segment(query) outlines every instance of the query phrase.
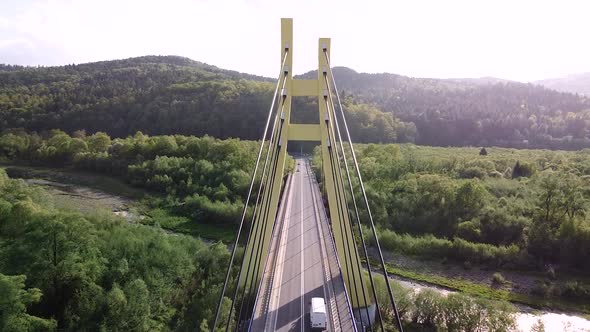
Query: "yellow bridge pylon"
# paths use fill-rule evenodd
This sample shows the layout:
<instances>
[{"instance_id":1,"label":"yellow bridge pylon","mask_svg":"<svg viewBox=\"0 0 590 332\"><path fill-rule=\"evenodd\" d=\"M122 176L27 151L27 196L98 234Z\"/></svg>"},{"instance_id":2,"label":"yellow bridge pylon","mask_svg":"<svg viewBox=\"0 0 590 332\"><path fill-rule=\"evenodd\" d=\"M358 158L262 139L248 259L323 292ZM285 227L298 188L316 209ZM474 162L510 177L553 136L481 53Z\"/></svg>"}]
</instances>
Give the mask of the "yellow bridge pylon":
<instances>
[{"instance_id":1,"label":"yellow bridge pylon","mask_svg":"<svg viewBox=\"0 0 590 332\"><path fill-rule=\"evenodd\" d=\"M369 306L363 299L371 299L368 293L363 294L360 285L353 285L354 278L360 274L359 256L348 212L345 191L341 181L333 176L340 174L335 171L339 166L337 161L333 112L329 109L330 89L328 85L332 80L328 62L330 51L330 38L320 38L318 44L318 79L293 79L293 22L291 18L282 18L281 23L281 62L284 66L279 81L285 81L280 95L282 105L275 119L276 123L278 144L269 144L270 155L276 158L276 167L269 175L271 179L269 187L265 189L259 209L254 218L254 228L263 230L261 258L258 263L263 265L266 260L273 227L276 219L285 168L288 141L308 141L320 143L323 166L323 176L333 236L345 284L349 294L351 305L356 308ZM293 96L310 96L318 98L318 124L298 124L290 122L291 102ZM238 284L240 288L251 284L258 285L263 272L263 268L255 268L248 274L242 274ZM260 245L251 241L244 252L255 252L254 247ZM245 265L248 260L244 258L242 270L248 270Z\"/></svg>"}]
</instances>

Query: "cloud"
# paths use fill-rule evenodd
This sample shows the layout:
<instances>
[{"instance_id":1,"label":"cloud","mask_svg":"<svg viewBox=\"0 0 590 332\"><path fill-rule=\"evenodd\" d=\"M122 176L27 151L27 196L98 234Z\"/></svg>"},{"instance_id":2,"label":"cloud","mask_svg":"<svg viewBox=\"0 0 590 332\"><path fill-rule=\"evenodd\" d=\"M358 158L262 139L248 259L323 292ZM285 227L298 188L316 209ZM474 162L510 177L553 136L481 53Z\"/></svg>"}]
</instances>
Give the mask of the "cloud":
<instances>
[{"instance_id":1,"label":"cloud","mask_svg":"<svg viewBox=\"0 0 590 332\"><path fill-rule=\"evenodd\" d=\"M36 0L15 3L13 11L0 11L0 45L13 45L0 48L0 62L48 65L85 62L153 54L172 54L185 56L226 68L272 77L276 76L279 59L280 17L294 17L294 72L300 73L317 67L317 38L332 37L332 63L367 72L394 72L411 76L456 77L494 76L525 81L589 70L590 46L586 42L586 13L590 12L590 5L583 1L567 1L554 2L530 0L515 1L501 0L491 2L451 0L447 1L427 0L412 1L284 0L171 0L167 1L137 0Z\"/></svg>"}]
</instances>

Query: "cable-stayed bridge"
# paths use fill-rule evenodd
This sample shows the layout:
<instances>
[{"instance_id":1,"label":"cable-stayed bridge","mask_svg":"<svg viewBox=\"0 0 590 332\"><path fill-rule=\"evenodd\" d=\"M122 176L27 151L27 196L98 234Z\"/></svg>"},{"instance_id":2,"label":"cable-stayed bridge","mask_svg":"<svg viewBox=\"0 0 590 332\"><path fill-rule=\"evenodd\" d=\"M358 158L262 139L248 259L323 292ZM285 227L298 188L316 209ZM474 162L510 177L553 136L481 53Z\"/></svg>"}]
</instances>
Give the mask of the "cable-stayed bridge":
<instances>
[{"instance_id":1,"label":"cable-stayed bridge","mask_svg":"<svg viewBox=\"0 0 590 332\"><path fill-rule=\"evenodd\" d=\"M385 331L394 329L383 324L386 320L393 321L397 330L402 330L392 290L386 281L388 303L379 303L374 278L388 278L354 148L330 64L330 38L320 38L318 44L318 79L294 79L292 74L293 62L293 19L281 19L280 68L274 94L263 131L260 147L222 290L211 331L310 331L310 298L324 298L326 307L327 331ZM321 148L321 169L315 175L308 159L305 155L296 155L294 170L285 172L287 160L287 145L289 141L316 142ZM318 122L314 124L290 123L292 97L316 97L318 105ZM370 260L365 241L366 236L373 237L380 271L376 274L367 265Z\"/></svg>"}]
</instances>

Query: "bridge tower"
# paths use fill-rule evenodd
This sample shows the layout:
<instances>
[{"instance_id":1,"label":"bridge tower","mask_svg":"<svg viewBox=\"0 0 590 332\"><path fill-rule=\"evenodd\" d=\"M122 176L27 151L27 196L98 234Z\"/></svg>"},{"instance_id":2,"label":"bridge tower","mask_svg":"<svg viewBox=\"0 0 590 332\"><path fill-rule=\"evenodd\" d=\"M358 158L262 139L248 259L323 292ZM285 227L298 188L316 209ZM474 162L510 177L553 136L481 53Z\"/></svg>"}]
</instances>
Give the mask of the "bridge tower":
<instances>
[{"instance_id":1,"label":"bridge tower","mask_svg":"<svg viewBox=\"0 0 590 332\"><path fill-rule=\"evenodd\" d=\"M370 299L369 293L362 294L363 290L352 283L355 276L360 275L359 257L347 209L341 208L347 206L345 190L335 176L337 167L334 142L336 142L333 113L330 109L328 85L332 80L328 62L330 51L330 38L320 38L318 44L318 70L317 79L293 79L293 22L291 18L282 18L281 23L281 33L280 58L284 63L280 81L284 81L284 88L280 92L281 106L276 121L278 143L271 153L277 160L276 168L270 174L273 178L263 197L260 211L268 211L268 213L259 212L255 218L254 228L258 227L263 230L262 241L261 262L266 262L273 226L277 213L284 174L288 141L304 141L320 143L323 166L323 177L333 235L345 284L349 292L351 305L356 308L369 306L363 299ZM299 124L290 122L292 97L301 97L304 96L318 97L318 122L314 124ZM243 274L239 283L240 287L246 287L251 282L258 286L263 269L251 269L253 275ZM251 242L244 252L252 252L250 246L256 246L260 244ZM242 269L247 270L245 258Z\"/></svg>"}]
</instances>

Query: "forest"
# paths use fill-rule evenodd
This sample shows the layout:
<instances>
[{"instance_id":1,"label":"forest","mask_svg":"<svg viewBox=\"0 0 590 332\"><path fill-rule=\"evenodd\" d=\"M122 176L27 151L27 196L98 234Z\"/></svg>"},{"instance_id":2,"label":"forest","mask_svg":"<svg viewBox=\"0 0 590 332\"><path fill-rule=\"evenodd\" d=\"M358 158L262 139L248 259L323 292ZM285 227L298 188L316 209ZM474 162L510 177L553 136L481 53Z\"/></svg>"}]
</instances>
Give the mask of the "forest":
<instances>
[{"instance_id":1,"label":"forest","mask_svg":"<svg viewBox=\"0 0 590 332\"><path fill-rule=\"evenodd\" d=\"M590 272L586 263L590 258L590 227L587 217L589 198L590 155L588 151L519 150L504 148L448 148L426 147L409 144L357 144L357 153L381 244L388 252L427 260L446 261L450 264L537 273L541 276L531 295L564 300L585 311L583 303L590 301L590 284L584 281ZM188 243L200 243L194 236L231 241L242 207L258 142L177 135L167 136L148 136L140 132L125 138L113 138L102 132L91 134L79 130L70 136L59 129L40 134L15 131L0 136L0 157L6 165L31 165L90 171L120 177L133 186L144 189L150 194L141 202L142 224L151 227L141 231L151 234L161 228L188 235L181 238ZM32 252L27 245L39 244L38 238L22 246L9 240L20 237L9 232L33 232L39 225L24 229L14 225L13 206L26 200L28 207L40 213L39 220L48 217L47 210L59 215L56 220L79 220L84 226L97 228L95 242L115 228L123 232L141 225L131 225L103 216L76 216L72 212L52 211L49 197L15 180L4 179L24 192L6 194L6 208L2 234L8 236L0 242L1 272L7 275L27 275L26 288L40 289L44 295L52 291L51 285L34 282L32 272L13 260L23 258L23 252ZM69 325L68 300L62 299L63 314L37 310L41 305L28 302L34 316L53 317L60 327L82 325ZM175 314L158 323L171 329L182 329L181 307L174 307ZM406 318L409 324L418 323L417 310L411 305ZM398 288L399 295L411 303L420 299ZM201 313L190 324L201 324L212 313ZM115 284L94 282L107 294ZM316 150L312 165L317 173L321 168ZM12 286L24 288L25 280L10 280ZM450 304L440 297L439 315ZM125 282L117 280L117 286L125 293ZM218 250L226 255L225 246L220 244ZM189 300L185 299L181 306L188 306ZM100 272L108 268L95 266ZM167 241L180 241L175 236ZM208 276L218 281L221 276Z\"/></svg>"},{"instance_id":2,"label":"forest","mask_svg":"<svg viewBox=\"0 0 590 332\"><path fill-rule=\"evenodd\" d=\"M384 145L357 145L358 161L371 205L372 214L379 229L379 237L382 247L393 253L463 265L467 270L471 266L481 266L488 269L536 271L541 275L531 294L543 298L564 298L581 304L590 302L590 284L586 281L590 271L587 263L590 259L590 224L588 211L590 207L590 150L573 152L542 150L521 150L502 148L447 148L425 147L408 144L396 145L392 144ZM316 149L313 164L317 175L321 170L321 159ZM363 218L367 220L366 210L362 210Z\"/></svg>"},{"instance_id":3,"label":"forest","mask_svg":"<svg viewBox=\"0 0 590 332\"><path fill-rule=\"evenodd\" d=\"M191 330L211 319L213 313L208 309L218 296L222 278L216 266L227 265L229 254L224 244L209 245L195 237L169 234L158 228L132 224L110 214L99 213L82 215L77 212L55 209L52 203L52 197L39 187L28 185L21 180L9 179L4 170L0 170L0 287L2 294L0 305L0 331L51 331L57 329L63 331L142 331Z\"/></svg>"},{"instance_id":4,"label":"forest","mask_svg":"<svg viewBox=\"0 0 590 332\"><path fill-rule=\"evenodd\" d=\"M237 223L243 205L242 200L248 188L251 170L256 153L257 143L253 141L241 141L236 139L222 140L209 137L169 136L148 136L139 132L127 138L111 139L107 134L100 132L90 135L78 131L73 137L59 130L53 130L45 137L35 134L7 134L0 137L0 144L3 155L10 160L23 162L30 165L41 165L60 168L68 168L102 173L123 178L131 184L157 194L150 199L146 199L144 213L150 216L158 216L161 227L172 228L190 226L190 220L199 224L213 224L219 229ZM149 217L144 223L154 222ZM169 213L176 217L168 218Z\"/></svg>"},{"instance_id":5,"label":"forest","mask_svg":"<svg viewBox=\"0 0 590 332\"><path fill-rule=\"evenodd\" d=\"M258 139L273 92L273 80L222 69L185 58L172 56L148 56L136 58L57 67L27 67L0 65L0 130L21 129L38 132L60 129L70 134L82 128L90 132L103 131L113 137L126 137L138 131L151 135L207 135L220 138ZM500 80L450 80L413 78L392 74L364 74L342 67L335 67L334 75L345 106L357 142L372 143L412 143L437 146L498 146L520 148L537 148L573 150L590 147L590 99L584 96L554 91L540 86ZM316 113L309 111L317 108L317 99L294 98L293 122L317 121ZM318 77L313 71L298 77L303 78Z\"/></svg>"},{"instance_id":6,"label":"forest","mask_svg":"<svg viewBox=\"0 0 590 332\"><path fill-rule=\"evenodd\" d=\"M0 130L19 129L38 132L60 129L70 134L82 128L89 132L103 131L114 137L125 137L139 131L151 135L207 135L220 138L258 139L261 135L265 116L272 99L274 84L268 79L224 70L181 57L142 57L123 60L57 67L38 68L11 66L0 66ZM369 142L377 140L387 142L395 142L397 129L401 128L402 139L411 140L415 133L413 126L399 121L390 114L381 112L372 105L350 102L354 107L350 115L358 120L353 130L361 140ZM292 116L294 122L318 122L317 114L309 111L317 108L317 100L302 97L294 99L294 108L301 110Z\"/></svg>"},{"instance_id":7,"label":"forest","mask_svg":"<svg viewBox=\"0 0 590 332\"><path fill-rule=\"evenodd\" d=\"M275 87L270 79L230 71L180 57L145 57L58 67L27 67L0 65L0 162L6 170L0 170L0 288L8 300L0 303L0 331L129 331L207 331L223 278L221 266L226 266L229 254L226 245L233 239L248 188L264 117ZM590 149L590 99L529 84L495 80L441 80L412 78L391 74L359 74L347 68L333 68L358 156L381 245L389 254L456 266L535 275L536 283L532 289L514 290L499 272L493 276L496 289L481 292L516 292L542 300L542 305L590 314L590 271L587 263L590 259ZM46 190L19 180L18 165L90 172L118 178L147 193L135 207L141 218L132 222L102 211L88 214L58 206ZM428 291L413 293L394 283L405 326L419 330L509 330L515 326L512 305L491 300L514 300L508 295L473 298L459 294L444 296ZM312 98L293 98L293 123L315 123L317 101ZM321 163L316 149L312 164L320 180ZM384 283L378 294L385 296ZM299 77L316 76L313 71Z\"/></svg>"},{"instance_id":8,"label":"forest","mask_svg":"<svg viewBox=\"0 0 590 332\"><path fill-rule=\"evenodd\" d=\"M150 197L143 201L145 217L136 223L99 211L83 215L76 211L56 207L52 196L39 186L30 185L19 179L9 179L4 169L0 171L0 287L8 300L1 302L0 328L4 331L98 330L103 331L181 331L194 330L207 331L213 314L211 304L216 303L222 280L229 253L224 243L207 244L198 237L218 234L203 231L202 225L234 231L248 183L248 173L254 162L253 157L258 142L183 136L148 136L140 133L124 138L113 138L101 132L89 135L80 131L71 136L58 129L45 134L10 133L0 136L0 158L5 165L40 165L62 169L77 169L118 176L134 186L146 189ZM446 297L426 291L415 294L393 282L405 325L411 328L445 327L450 330L458 327L473 328L497 328L507 331L514 326L513 309L509 304L471 298L461 295ZM385 284L380 279L377 283L379 296L386 296ZM458 321L454 318L459 310L471 320ZM386 324L394 324L388 314Z\"/></svg>"}]
</instances>

